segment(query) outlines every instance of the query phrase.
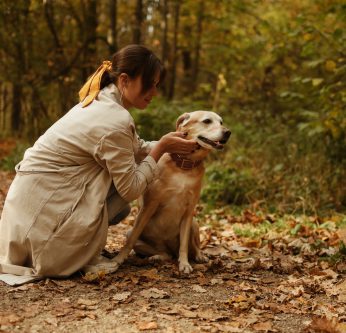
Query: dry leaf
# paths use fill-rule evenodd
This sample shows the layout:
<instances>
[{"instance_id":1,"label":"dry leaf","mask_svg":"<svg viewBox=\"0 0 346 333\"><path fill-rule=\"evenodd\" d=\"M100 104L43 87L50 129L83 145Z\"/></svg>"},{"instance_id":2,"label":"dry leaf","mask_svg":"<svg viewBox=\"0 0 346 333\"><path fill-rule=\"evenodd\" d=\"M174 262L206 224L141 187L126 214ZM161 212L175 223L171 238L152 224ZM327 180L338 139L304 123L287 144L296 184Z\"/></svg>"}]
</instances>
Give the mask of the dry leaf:
<instances>
[{"instance_id":1,"label":"dry leaf","mask_svg":"<svg viewBox=\"0 0 346 333\"><path fill-rule=\"evenodd\" d=\"M80 305L88 307L96 305L100 302L96 300L83 299L81 298L77 300L77 304Z\"/></svg>"},{"instance_id":2,"label":"dry leaf","mask_svg":"<svg viewBox=\"0 0 346 333\"><path fill-rule=\"evenodd\" d=\"M104 280L106 276L106 272L101 270L95 273L90 272L86 273L83 277L84 280L88 282L92 282Z\"/></svg>"},{"instance_id":3,"label":"dry leaf","mask_svg":"<svg viewBox=\"0 0 346 333\"><path fill-rule=\"evenodd\" d=\"M338 296L338 300L341 302L346 303L346 280L343 281L343 282L337 285L335 289L337 290L339 294Z\"/></svg>"},{"instance_id":4,"label":"dry leaf","mask_svg":"<svg viewBox=\"0 0 346 333\"><path fill-rule=\"evenodd\" d=\"M225 282L221 279L219 278L213 278L215 279L211 279L210 282L211 285L222 284Z\"/></svg>"},{"instance_id":5,"label":"dry leaf","mask_svg":"<svg viewBox=\"0 0 346 333\"><path fill-rule=\"evenodd\" d=\"M206 293L207 291L207 290L203 288L199 285L192 285L191 288L193 291L200 293Z\"/></svg>"},{"instance_id":6,"label":"dry leaf","mask_svg":"<svg viewBox=\"0 0 346 333\"><path fill-rule=\"evenodd\" d=\"M157 322L152 321L148 322L144 321L145 322L141 322L137 323L137 325L138 329L142 331L143 330L150 330L157 329L158 327L158 326Z\"/></svg>"},{"instance_id":7,"label":"dry leaf","mask_svg":"<svg viewBox=\"0 0 346 333\"><path fill-rule=\"evenodd\" d=\"M338 326L335 320L330 320L325 317L318 317L313 319L309 326L306 328L306 332L317 333L343 333L338 329L337 325Z\"/></svg>"},{"instance_id":8,"label":"dry leaf","mask_svg":"<svg viewBox=\"0 0 346 333\"><path fill-rule=\"evenodd\" d=\"M222 246L220 245L221 246L209 247L206 248L202 251L205 253L212 256L216 256L227 255L227 254L229 251Z\"/></svg>"},{"instance_id":9,"label":"dry leaf","mask_svg":"<svg viewBox=\"0 0 346 333\"><path fill-rule=\"evenodd\" d=\"M268 321L264 322L260 322L253 325L253 329L255 329L257 331L267 331L272 330L272 323L271 321Z\"/></svg>"},{"instance_id":10,"label":"dry leaf","mask_svg":"<svg viewBox=\"0 0 346 333\"><path fill-rule=\"evenodd\" d=\"M52 326L56 327L58 326L58 322L57 318L53 317L49 317L51 318L46 318L44 321L48 324L52 325Z\"/></svg>"},{"instance_id":11,"label":"dry leaf","mask_svg":"<svg viewBox=\"0 0 346 333\"><path fill-rule=\"evenodd\" d=\"M168 298L171 296L166 292L164 291L153 287L147 290L142 290L139 294L144 297L149 299L152 298L157 299Z\"/></svg>"},{"instance_id":12,"label":"dry leaf","mask_svg":"<svg viewBox=\"0 0 346 333\"><path fill-rule=\"evenodd\" d=\"M157 274L158 272L156 268L153 268L153 269L141 271L141 277L145 277L149 280L151 281L155 280L159 280L163 278L161 276Z\"/></svg>"},{"instance_id":13,"label":"dry leaf","mask_svg":"<svg viewBox=\"0 0 346 333\"><path fill-rule=\"evenodd\" d=\"M23 318L13 313L9 312L0 312L0 326L3 325L10 325L15 324L23 320Z\"/></svg>"},{"instance_id":14,"label":"dry leaf","mask_svg":"<svg viewBox=\"0 0 346 333\"><path fill-rule=\"evenodd\" d=\"M182 308L179 309L179 314L183 316L183 317L190 318L197 318L198 316L196 312L192 311Z\"/></svg>"},{"instance_id":15,"label":"dry leaf","mask_svg":"<svg viewBox=\"0 0 346 333\"><path fill-rule=\"evenodd\" d=\"M117 293L112 296L112 300L114 300L118 302L120 302L124 301L130 297L131 296L131 292L123 292L121 293Z\"/></svg>"}]
</instances>

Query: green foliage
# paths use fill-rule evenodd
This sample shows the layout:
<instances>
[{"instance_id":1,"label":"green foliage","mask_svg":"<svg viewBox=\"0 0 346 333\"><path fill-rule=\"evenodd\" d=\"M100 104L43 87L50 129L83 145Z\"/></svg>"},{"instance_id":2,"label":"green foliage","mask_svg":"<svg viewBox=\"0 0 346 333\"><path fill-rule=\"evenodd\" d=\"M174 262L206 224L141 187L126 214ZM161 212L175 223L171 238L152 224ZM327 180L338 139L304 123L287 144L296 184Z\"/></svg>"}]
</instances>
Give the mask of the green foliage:
<instances>
[{"instance_id":1,"label":"green foliage","mask_svg":"<svg viewBox=\"0 0 346 333\"><path fill-rule=\"evenodd\" d=\"M233 228L234 233L238 236L240 237L244 237L251 238L255 239L262 236L266 234L271 230L275 229L275 225L274 227L270 222L266 221L265 221L255 227L253 226L245 226L235 225Z\"/></svg>"},{"instance_id":2,"label":"green foliage","mask_svg":"<svg viewBox=\"0 0 346 333\"><path fill-rule=\"evenodd\" d=\"M217 204L221 205L226 204L242 205L251 203L251 194L257 187L256 180L249 169L240 169L240 170L215 163L206 169L206 175L201 197L203 201L213 205Z\"/></svg>"},{"instance_id":3,"label":"green foliage","mask_svg":"<svg viewBox=\"0 0 346 333\"><path fill-rule=\"evenodd\" d=\"M163 135L176 130L175 124L178 117L185 112L191 112L199 109L203 109L202 103L189 101L187 103L184 101L175 101L169 102L162 98L158 98L154 100L146 110L132 110L131 113L135 121L137 127L137 131L141 138L151 141L153 140L157 140Z\"/></svg>"},{"instance_id":4,"label":"green foliage","mask_svg":"<svg viewBox=\"0 0 346 333\"><path fill-rule=\"evenodd\" d=\"M329 256L325 256L320 258L321 260L329 262L334 265L341 263L346 261L346 246L344 242L342 240L339 244L338 250L336 253ZM345 271L344 272L345 274Z\"/></svg>"},{"instance_id":5,"label":"green foliage","mask_svg":"<svg viewBox=\"0 0 346 333\"><path fill-rule=\"evenodd\" d=\"M138 132L143 139L156 140L165 133L175 130L175 121L180 114L199 109L212 109L221 114L233 133L225 152L210 155L201 199L211 205L259 205L265 210L311 213L333 209L344 211L346 206L346 4L340 0L296 0L292 1L238 0L204 1L201 30L197 31L200 2L189 0L181 2L176 69L172 66L174 3L169 1L167 41L168 48L163 50L161 3L149 1L145 9L150 13L142 23L146 44L160 56L166 52L165 63L168 70L166 91L171 82L173 68L176 74L175 99L171 103L157 97L148 109L131 111L137 125ZM6 125L1 127L8 135L11 121L12 85L17 82L22 89L22 133L35 138L49 126L51 122L64 114L77 100L77 92L88 75L104 60L111 58L107 35L111 20L108 2L97 2L97 17L99 21L96 40L89 39L87 2L78 0L65 2L19 1L4 0L0 4L0 25L7 27L0 30L0 48L1 108L0 119ZM132 24L127 19L135 10L134 4L119 1L117 7L118 48L132 41ZM0 163L9 166L13 157Z\"/></svg>"},{"instance_id":6,"label":"green foliage","mask_svg":"<svg viewBox=\"0 0 346 333\"><path fill-rule=\"evenodd\" d=\"M29 145L24 143L20 143L16 145L16 146L9 155L0 160L0 169L8 171L14 171L15 167L22 159L25 151L29 146Z\"/></svg>"}]
</instances>

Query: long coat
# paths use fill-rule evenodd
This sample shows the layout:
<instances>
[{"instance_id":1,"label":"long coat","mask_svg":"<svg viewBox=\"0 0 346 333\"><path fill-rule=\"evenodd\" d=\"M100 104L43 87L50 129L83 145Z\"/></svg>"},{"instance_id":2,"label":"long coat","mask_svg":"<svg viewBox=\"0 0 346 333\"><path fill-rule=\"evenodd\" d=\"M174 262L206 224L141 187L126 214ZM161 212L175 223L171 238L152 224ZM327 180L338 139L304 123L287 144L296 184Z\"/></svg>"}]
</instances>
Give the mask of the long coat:
<instances>
[{"instance_id":1,"label":"long coat","mask_svg":"<svg viewBox=\"0 0 346 333\"><path fill-rule=\"evenodd\" d=\"M145 190L148 184L155 178L157 167L155 160L151 156L147 156L153 143L145 142L138 138L133 119L128 111L122 107L118 90L114 84L110 84L99 93L98 99L93 101L88 107L83 108L80 102L43 134L32 147L25 152L23 160L16 166L17 173L7 195L0 222L0 272L21 275L52 276L67 276L79 270L101 251L106 243L108 224L108 217L106 200L112 181L119 195L119 211L129 202L139 197Z\"/></svg>"}]
</instances>

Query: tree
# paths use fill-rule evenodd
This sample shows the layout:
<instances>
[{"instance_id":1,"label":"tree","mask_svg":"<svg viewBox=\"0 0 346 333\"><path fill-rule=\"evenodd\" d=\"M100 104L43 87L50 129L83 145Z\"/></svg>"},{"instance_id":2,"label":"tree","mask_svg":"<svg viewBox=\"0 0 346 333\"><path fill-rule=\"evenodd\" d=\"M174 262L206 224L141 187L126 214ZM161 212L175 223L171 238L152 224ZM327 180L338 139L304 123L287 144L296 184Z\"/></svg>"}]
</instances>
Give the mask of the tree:
<instances>
[{"instance_id":1,"label":"tree","mask_svg":"<svg viewBox=\"0 0 346 333\"><path fill-rule=\"evenodd\" d=\"M143 2L142 0L138 0L136 1L135 18L135 22L133 30L133 43L136 44L141 44L142 38L142 32L143 12Z\"/></svg>"},{"instance_id":2,"label":"tree","mask_svg":"<svg viewBox=\"0 0 346 333\"><path fill-rule=\"evenodd\" d=\"M83 61L82 74L83 81L85 81L90 74L95 70L95 66L97 54L96 44L97 36L98 17L97 8L98 0L86 0L82 2L83 24L84 28L83 29L84 33L83 36L86 43L83 51L82 60Z\"/></svg>"},{"instance_id":3,"label":"tree","mask_svg":"<svg viewBox=\"0 0 346 333\"><path fill-rule=\"evenodd\" d=\"M174 97L175 88L176 76L176 70L178 55L178 40L179 26L180 12L181 0L175 0L174 5L173 17L174 17L173 33L172 58L170 70L170 78L168 94L168 98L171 99Z\"/></svg>"},{"instance_id":4,"label":"tree","mask_svg":"<svg viewBox=\"0 0 346 333\"><path fill-rule=\"evenodd\" d=\"M112 54L116 52L118 48L117 43L117 0L109 0L109 14L110 20L109 47L110 54Z\"/></svg>"},{"instance_id":5,"label":"tree","mask_svg":"<svg viewBox=\"0 0 346 333\"><path fill-rule=\"evenodd\" d=\"M202 24L204 17L204 1L200 0L198 3L197 19L196 30L196 35L194 49L194 53L192 69L192 80L191 78L192 86L192 91L193 93L196 89L196 85L198 81L199 65L200 56L202 32Z\"/></svg>"}]
</instances>

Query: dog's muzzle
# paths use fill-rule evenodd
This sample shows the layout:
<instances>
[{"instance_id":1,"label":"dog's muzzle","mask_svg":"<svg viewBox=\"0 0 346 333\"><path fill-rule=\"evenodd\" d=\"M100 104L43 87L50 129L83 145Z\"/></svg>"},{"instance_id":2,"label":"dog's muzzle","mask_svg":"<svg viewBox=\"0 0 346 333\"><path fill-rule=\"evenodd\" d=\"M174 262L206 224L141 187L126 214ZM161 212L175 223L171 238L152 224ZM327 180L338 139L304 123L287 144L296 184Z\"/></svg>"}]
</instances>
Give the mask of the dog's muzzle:
<instances>
[{"instance_id":1,"label":"dog's muzzle","mask_svg":"<svg viewBox=\"0 0 346 333\"><path fill-rule=\"evenodd\" d=\"M220 139L220 143L224 144L227 143L227 142L231 135L231 131L230 130L226 130L223 134L223 136L221 140Z\"/></svg>"},{"instance_id":2,"label":"dog's muzzle","mask_svg":"<svg viewBox=\"0 0 346 333\"><path fill-rule=\"evenodd\" d=\"M202 136L198 136L198 139L211 147L215 149L219 150L223 149L224 144L227 143L228 140L231 134L231 131L227 130L225 130L222 135L222 137L220 140L216 141L214 141Z\"/></svg>"}]
</instances>

